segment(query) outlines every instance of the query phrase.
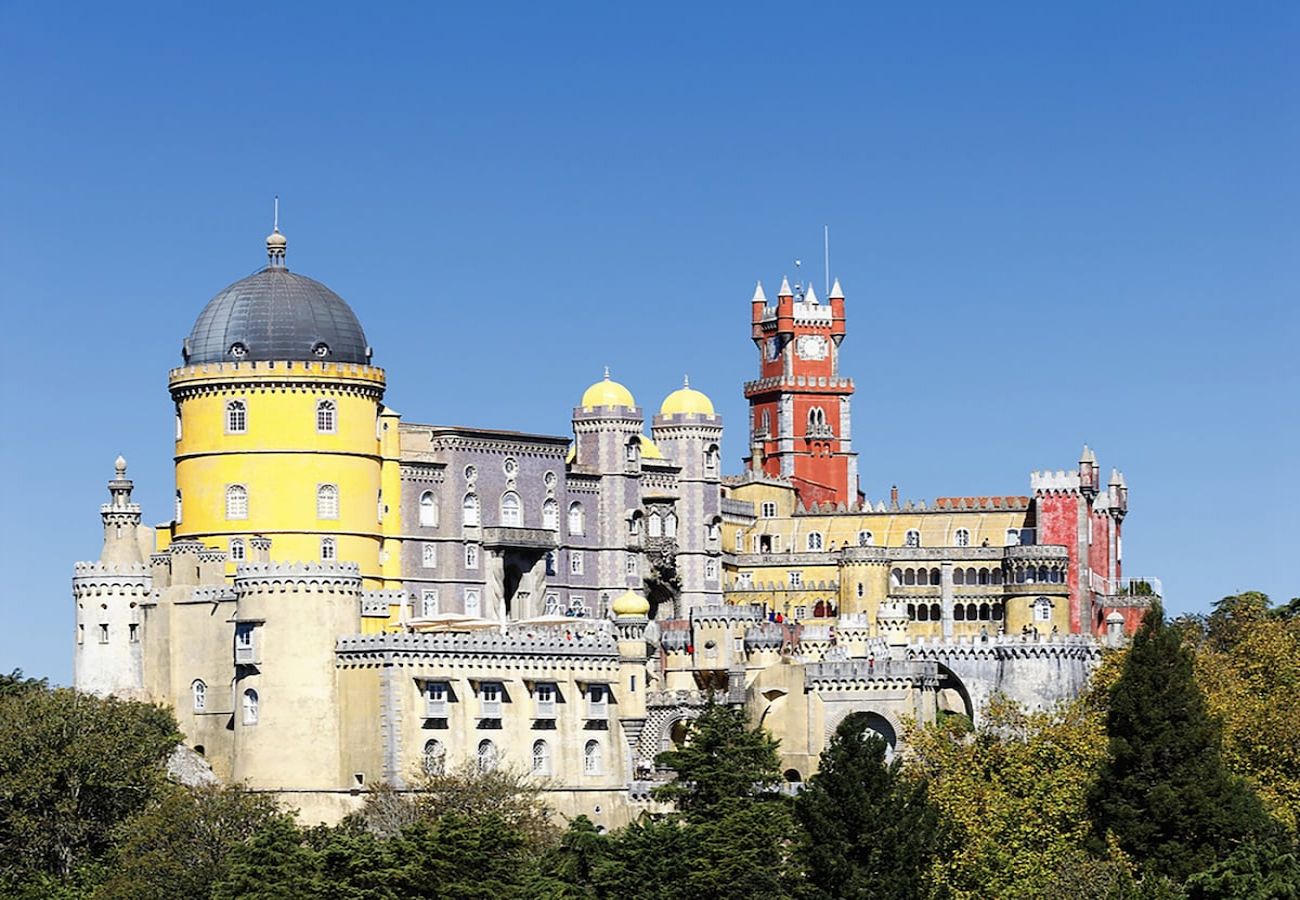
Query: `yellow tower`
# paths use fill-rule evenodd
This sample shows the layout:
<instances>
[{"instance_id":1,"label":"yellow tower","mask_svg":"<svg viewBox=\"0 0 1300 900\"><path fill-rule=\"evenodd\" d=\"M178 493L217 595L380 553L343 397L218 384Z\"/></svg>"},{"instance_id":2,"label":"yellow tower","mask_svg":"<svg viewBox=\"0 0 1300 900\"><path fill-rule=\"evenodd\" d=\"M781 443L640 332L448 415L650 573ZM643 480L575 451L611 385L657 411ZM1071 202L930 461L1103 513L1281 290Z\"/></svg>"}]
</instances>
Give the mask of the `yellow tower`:
<instances>
[{"instance_id":1,"label":"yellow tower","mask_svg":"<svg viewBox=\"0 0 1300 900\"><path fill-rule=\"evenodd\" d=\"M170 372L169 387L176 406L176 512L169 539L193 539L229 552L230 568L249 557L250 539L257 534L270 538L272 561L356 562L366 587L383 587L384 531L396 532L398 496L385 497L383 475L386 439L383 417L384 370L370 365L371 352L360 323L345 301L319 282L291 272L285 266L286 240L277 228L267 239L269 266L217 293L201 313L183 347L185 365Z\"/></svg>"}]
</instances>

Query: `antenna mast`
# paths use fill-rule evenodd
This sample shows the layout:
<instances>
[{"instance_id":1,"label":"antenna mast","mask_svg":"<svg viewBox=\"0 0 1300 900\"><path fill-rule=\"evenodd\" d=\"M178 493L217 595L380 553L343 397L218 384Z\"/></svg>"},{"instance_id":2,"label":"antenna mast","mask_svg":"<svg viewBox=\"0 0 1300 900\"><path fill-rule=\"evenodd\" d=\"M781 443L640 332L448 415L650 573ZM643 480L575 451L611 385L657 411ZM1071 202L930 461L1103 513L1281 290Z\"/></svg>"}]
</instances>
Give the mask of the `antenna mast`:
<instances>
[{"instance_id":1,"label":"antenna mast","mask_svg":"<svg viewBox=\"0 0 1300 900\"><path fill-rule=\"evenodd\" d=\"M824 249L825 271L825 296L829 296L830 292L829 245L829 227L828 224L824 226Z\"/></svg>"},{"instance_id":2,"label":"antenna mast","mask_svg":"<svg viewBox=\"0 0 1300 900\"><path fill-rule=\"evenodd\" d=\"M278 232L278 195L274 195L273 212L273 232Z\"/></svg>"}]
</instances>

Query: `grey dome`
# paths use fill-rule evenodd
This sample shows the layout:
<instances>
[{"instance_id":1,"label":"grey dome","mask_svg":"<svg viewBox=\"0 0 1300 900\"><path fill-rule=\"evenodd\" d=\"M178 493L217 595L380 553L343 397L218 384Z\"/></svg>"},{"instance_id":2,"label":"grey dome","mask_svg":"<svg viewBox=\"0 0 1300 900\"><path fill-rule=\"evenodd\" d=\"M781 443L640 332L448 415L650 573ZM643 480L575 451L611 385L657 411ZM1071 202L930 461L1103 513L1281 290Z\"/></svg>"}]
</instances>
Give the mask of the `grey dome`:
<instances>
[{"instance_id":1,"label":"grey dome","mask_svg":"<svg viewBox=\"0 0 1300 900\"><path fill-rule=\"evenodd\" d=\"M225 288L209 301L197 319L182 351L187 364L244 361L302 361L315 360L367 364L371 353L360 322L346 302L323 284L274 264Z\"/></svg>"}]
</instances>

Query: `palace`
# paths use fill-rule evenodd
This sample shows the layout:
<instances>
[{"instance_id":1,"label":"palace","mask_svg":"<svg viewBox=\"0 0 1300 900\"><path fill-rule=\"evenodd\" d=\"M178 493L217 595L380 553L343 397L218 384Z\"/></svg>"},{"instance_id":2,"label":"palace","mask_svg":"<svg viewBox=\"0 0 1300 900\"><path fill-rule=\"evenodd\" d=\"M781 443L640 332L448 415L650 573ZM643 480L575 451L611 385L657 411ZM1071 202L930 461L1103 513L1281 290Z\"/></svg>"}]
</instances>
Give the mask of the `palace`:
<instances>
[{"instance_id":1,"label":"palace","mask_svg":"<svg viewBox=\"0 0 1300 900\"><path fill-rule=\"evenodd\" d=\"M383 403L387 381L350 306L325 286L286 268L286 239L277 229L267 240L268 266L220 291L202 310L168 379L175 410L175 510L164 525L145 527L121 457L102 508L105 541L98 561L75 564L75 685L82 690L157 701L173 708L187 741L220 778L281 796L308 820L335 821L357 806L368 785L408 785L420 772L462 765L517 767L545 780L554 808L613 828L650 807L656 754L685 738L688 722L709 699L742 706L778 738L789 781L810 775L829 734L848 713L862 711L895 749L905 745L905 724L955 712L975 720L994 691L1038 707L1072 696L1084 685L1102 647L1132 631L1160 584L1122 576L1121 538L1128 488L1118 471L1104 484L1091 449L1068 471L1034 472L1026 495L870 502L860 491L852 433L853 382L839 370L847 303L837 280L822 304L812 288L783 282L771 306L760 283L750 305L759 376L743 388L750 405L748 454L742 475L722 475L723 424L708 396L686 384L669 393L651 418L609 373L586 389L572 411L570 436L408 423Z\"/></svg>"}]
</instances>

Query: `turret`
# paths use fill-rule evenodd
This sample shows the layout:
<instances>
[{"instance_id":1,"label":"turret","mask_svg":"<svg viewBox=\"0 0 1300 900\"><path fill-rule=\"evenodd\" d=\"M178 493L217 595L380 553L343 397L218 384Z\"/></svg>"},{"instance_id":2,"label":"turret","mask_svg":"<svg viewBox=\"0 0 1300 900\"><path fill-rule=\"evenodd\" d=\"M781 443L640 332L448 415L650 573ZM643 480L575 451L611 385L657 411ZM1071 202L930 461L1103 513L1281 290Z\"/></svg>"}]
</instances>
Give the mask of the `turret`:
<instances>
[{"instance_id":1,"label":"turret","mask_svg":"<svg viewBox=\"0 0 1300 900\"><path fill-rule=\"evenodd\" d=\"M1079 488L1081 493L1091 501L1099 491L1099 470L1095 453L1089 446L1085 444L1079 461Z\"/></svg>"}]
</instances>

